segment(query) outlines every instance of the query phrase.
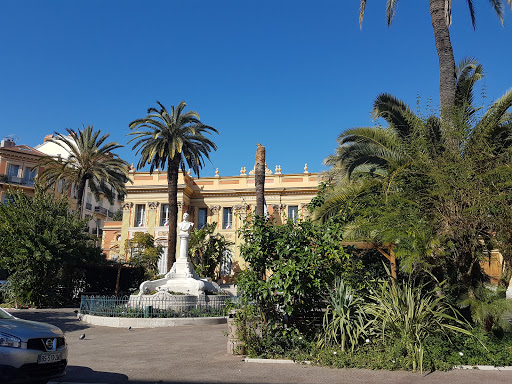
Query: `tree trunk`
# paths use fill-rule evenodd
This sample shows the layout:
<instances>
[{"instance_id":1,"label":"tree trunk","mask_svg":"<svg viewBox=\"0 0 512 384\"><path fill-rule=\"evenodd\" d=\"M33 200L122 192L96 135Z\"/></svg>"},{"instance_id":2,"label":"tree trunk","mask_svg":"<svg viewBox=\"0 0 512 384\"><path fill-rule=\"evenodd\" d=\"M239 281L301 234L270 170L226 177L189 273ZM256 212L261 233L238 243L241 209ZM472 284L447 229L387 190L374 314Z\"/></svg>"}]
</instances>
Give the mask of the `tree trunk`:
<instances>
[{"instance_id":1,"label":"tree trunk","mask_svg":"<svg viewBox=\"0 0 512 384\"><path fill-rule=\"evenodd\" d=\"M265 173L265 148L262 144L257 144L257 149L255 163L255 178L256 200L256 205L255 214L259 216L260 215L264 215L264 195Z\"/></svg>"},{"instance_id":2,"label":"tree trunk","mask_svg":"<svg viewBox=\"0 0 512 384\"><path fill-rule=\"evenodd\" d=\"M76 209L79 213L80 214L80 218L84 218L83 211L83 199L86 185L87 179L81 179L77 187L77 202Z\"/></svg>"},{"instance_id":3,"label":"tree trunk","mask_svg":"<svg viewBox=\"0 0 512 384\"><path fill-rule=\"evenodd\" d=\"M436 48L438 55L440 74L440 97L441 115L445 123L445 128L448 132L444 131L447 138L447 146L450 151L458 151L458 143L457 132L454 132L454 128L451 117L455 103L456 79L456 69L452 45L450 39L449 26L446 20L445 9L446 0L429 0L431 17L431 21L434 33Z\"/></svg>"},{"instance_id":4,"label":"tree trunk","mask_svg":"<svg viewBox=\"0 0 512 384\"><path fill-rule=\"evenodd\" d=\"M503 260L503 267L501 275L499 281L498 286L503 288L507 290L510 285L510 282L512 278L512 263L511 263L507 261Z\"/></svg>"},{"instance_id":5,"label":"tree trunk","mask_svg":"<svg viewBox=\"0 0 512 384\"><path fill-rule=\"evenodd\" d=\"M167 271L168 273L176 260L177 231L178 215L177 197L179 164L180 158L177 153L175 159L169 159L168 164L167 178L168 184L169 221L168 246Z\"/></svg>"},{"instance_id":6,"label":"tree trunk","mask_svg":"<svg viewBox=\"0 0 512 384\"><path fill-rule=\"evenodd\" d=\"M118 262L118 267L116 280L115 293L116 297L118 295L120 286L120 279L122 266L121 262Z\"/></svg>"}]
</instances>

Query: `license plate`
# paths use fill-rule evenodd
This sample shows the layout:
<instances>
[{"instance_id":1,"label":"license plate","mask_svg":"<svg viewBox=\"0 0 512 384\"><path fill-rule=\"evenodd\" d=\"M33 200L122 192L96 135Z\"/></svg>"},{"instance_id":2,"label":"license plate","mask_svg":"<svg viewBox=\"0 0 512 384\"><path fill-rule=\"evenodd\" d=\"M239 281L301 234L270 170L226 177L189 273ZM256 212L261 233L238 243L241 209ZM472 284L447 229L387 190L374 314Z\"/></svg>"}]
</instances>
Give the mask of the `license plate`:
<instances>
[{"instance_id":1,"label":"license plate","mask_svg":"<svg viewBox=\"0 0 512 384\"><path fill-rule=\"evenodd\" d=\"M38 358L38 364L43 364L56 362L61 361L62 357L60 353L57 353L53 354L49 354L39 355Z\"/></svg>"}]
</instances>

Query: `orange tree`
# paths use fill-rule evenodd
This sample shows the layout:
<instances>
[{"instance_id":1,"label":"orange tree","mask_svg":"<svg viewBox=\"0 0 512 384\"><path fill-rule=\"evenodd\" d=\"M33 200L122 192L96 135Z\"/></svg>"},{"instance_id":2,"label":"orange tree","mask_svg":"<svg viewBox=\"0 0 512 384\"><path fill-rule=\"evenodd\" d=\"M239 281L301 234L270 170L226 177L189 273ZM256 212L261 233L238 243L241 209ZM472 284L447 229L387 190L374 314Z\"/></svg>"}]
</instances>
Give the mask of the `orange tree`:
<instances>
[{"instance_id":1,"label":"orange tree","mask_svg":"<svg viewBox=\"0 0 512 384\"><path fill-rule=\"evenodd\" d=\"M362 272L362 264L358 261L354 261L343 249L340 244L342 236L341 226L334 221L321 225L314 224L308 221L288 221L284 226L274 226L272 220L256 215L246 222L240 233L244 241L241 247L241 255L248 264L248 268L237 277L238 287L242 294L242 300L256 305L261 312L265 324L274 329L282 329L292 325L294 330L307 335L313 335L311 323L318 319L319 312L324 304L322 299L338 275L355 285L361 284L361 280L353 278ZM260 276L266 276L264 280Z\"/></svg>"}]
</instances>

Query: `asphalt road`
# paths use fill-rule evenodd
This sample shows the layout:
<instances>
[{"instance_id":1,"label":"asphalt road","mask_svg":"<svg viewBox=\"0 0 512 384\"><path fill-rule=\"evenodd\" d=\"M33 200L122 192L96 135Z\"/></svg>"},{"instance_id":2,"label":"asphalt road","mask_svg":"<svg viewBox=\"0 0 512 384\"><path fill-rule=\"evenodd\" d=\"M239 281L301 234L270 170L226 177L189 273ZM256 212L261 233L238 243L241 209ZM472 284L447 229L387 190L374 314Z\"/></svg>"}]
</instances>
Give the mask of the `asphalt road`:
<instances>
[{"instance_id":1,"label":"asphalt road","mask_svg":"<svg viewBox=\"0 0 512 384\"><path fill-rule=\"evenodd\" d=\"M55 310L18 310L9 312L20 318L47 322L57 325L66 332L69 349L69 362L67 375L56 382L61 383L137 383L144 384L155 383L170 384L187 383L191 384L208 383L252 383L256 384L279 383L299 384L304 383L371 383L388 384L414 383L431 384L438 383L461 384L484 384L512 383L512 371L455 370L448 372L435 372L427 374L349 369L336 369L294 364L264 364L243 362L243 357L227 355L226 325L173 327L148 329L125 329L94 326L78 321L72 309L57 309ZM86 336L84 340L78 340L83 332Z\"/></svg>"}]
</instances>

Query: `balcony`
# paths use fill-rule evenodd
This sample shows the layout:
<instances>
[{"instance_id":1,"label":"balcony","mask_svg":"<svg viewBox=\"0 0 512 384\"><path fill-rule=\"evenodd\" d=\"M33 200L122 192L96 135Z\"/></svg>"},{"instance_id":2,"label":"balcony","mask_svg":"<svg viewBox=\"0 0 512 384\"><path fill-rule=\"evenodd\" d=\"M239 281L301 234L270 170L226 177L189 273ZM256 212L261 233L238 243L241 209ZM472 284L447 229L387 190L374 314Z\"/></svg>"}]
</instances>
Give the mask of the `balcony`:
<instances>
[{"instance_id":1,"label":"balcony","mask_svg":"<svg viewBox=\"0 0 512 384\"><path fill-rule=\"evenodd\" d=\"M134 233L139 232L147 233L148 232L148 228L146 227L129 227L128 230L128 238L131 239L133 238L134 234Z\"/></svg>"},{"instance_id":2,"label":"balcony","mask_svg":"<svg viewBox=\"0 0 512 384\"><path fill-rule=\"evenodd\" d=\"M105 208L100 206L96 206L94 209L94 210L95 213L99 213L105 215L105 217L108 213L108 210Z\"/></svg>"},{"instance_id":3,"label":"balcony","mask_svg":"<svg viewBox=\"0 0 512 384\"><path fill-rule=\"evenodd\" d=\"M18 185L33 187L34 185L34 179L21 178L16 176L8 175L0 175L0 182Z\"/></svg>"}]
</instances>

